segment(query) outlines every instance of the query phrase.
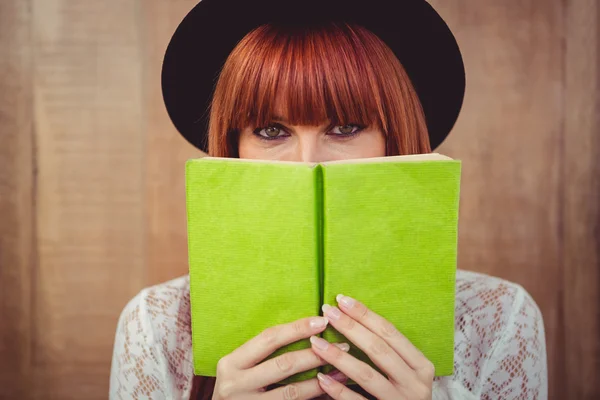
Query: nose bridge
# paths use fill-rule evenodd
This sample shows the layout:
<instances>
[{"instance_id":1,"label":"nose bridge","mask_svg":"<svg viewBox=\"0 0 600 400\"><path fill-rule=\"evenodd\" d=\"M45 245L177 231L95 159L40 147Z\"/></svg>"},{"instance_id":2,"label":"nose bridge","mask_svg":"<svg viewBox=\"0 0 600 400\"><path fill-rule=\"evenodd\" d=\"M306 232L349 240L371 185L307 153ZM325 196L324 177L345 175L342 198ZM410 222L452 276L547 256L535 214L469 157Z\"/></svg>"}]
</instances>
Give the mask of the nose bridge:
<instances>
[{"instance_id":1,"label":"nose bridge","mask_svg":"<svg viewBox=\"0 0 600 400\"><path fill-rule=\"evenodd\" d=\"M305 134L299 134L298 149L298 157L300 161L307 162L321 162L322 157L318 139L318 135L310 132L306 132Z\"/></svg>"}]
</instances>

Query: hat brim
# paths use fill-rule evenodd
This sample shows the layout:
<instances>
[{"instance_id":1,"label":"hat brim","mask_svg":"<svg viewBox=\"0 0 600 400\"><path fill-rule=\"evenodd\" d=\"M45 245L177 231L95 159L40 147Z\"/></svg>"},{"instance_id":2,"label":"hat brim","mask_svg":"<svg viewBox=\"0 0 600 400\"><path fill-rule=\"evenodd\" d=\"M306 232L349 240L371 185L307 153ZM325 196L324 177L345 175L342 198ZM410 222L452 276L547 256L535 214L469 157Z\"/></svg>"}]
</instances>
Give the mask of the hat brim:
<instances>
[{"instance_id":1,"label":"hat brim","mask_svg":"<svg viewBox=\"0 0 600 400\"><path fill-rule=\"evenodd\" d=\"M162 69L162 93L168 114L178 131L192 144L207 153L207 136L209 108L218 75L229 54L243 37L254 28L267 23L298 22L320 19L340 20L357 23L373 32L388 45L403 65L420 99L425 114L432 150L442 143L454 126L463 103L465 88L465 71L461 54L454 36L443 19L425 0L306 0L285 2L285 8L281 0L202 0L184 18L173 35L165 53Z\"/></svg>"}]
</instances>

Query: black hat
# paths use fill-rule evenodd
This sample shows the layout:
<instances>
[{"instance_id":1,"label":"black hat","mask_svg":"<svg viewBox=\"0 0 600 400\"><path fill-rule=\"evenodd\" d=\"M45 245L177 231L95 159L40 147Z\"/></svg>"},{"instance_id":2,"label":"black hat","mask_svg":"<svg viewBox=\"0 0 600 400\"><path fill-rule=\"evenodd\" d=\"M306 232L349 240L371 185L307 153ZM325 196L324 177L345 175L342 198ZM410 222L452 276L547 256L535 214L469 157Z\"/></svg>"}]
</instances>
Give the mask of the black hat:
<instances>
[{"instance_id":1,"label":"black hat","mask_svg":"<svg viewBox=\"0 0 600 400\"><path fill-rule=\"evenodd\" d=\"M465 87L465 71L460 51L455 39L442 17L424 0L201 0L182 21L171 39L165 54L162 70L162 92L168 113L175 126L188 141L203 151L207 151L208 110L218 75L229 54L243 37L256 27L268 23L287 23L320 20L345 21L360 25L374 33L390 47L405 69L417 93L424 110L432 149L436 148L447 136L456 122L463 102Z\"/></svg>"}]
</instances>

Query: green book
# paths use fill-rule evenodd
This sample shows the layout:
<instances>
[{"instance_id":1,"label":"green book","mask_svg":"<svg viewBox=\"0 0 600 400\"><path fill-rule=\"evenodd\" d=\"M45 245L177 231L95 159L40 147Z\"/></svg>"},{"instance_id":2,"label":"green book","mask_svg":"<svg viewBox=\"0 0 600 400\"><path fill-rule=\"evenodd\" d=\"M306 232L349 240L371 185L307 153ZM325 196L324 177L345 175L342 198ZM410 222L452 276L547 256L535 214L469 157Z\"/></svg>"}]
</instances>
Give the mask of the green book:
<instances>
[{"instance_id":1,"label":"green book","mask_svg":"<svg viewBox=\"0 0 600 400\"><path fill-rule=\"evenodd\" d=\"M399 156L312 163L204 157L186 163L186 192L191 303L192 342L195 375L215 376L218 360L267 328L310 316L322 315L321 304L336 305L335 296L340 293L356 298L393 323L435 365L437 377L453 374L455 282L456 274L458 213L461 163L439 154ZM331 342L349 342L351 354L376 367L365 354L329 325L321 336ZM307 338L281 348L270 357L311 346ZM316 377L316 369L291 376L284 383Z\"/></svg>"}]
</instances>

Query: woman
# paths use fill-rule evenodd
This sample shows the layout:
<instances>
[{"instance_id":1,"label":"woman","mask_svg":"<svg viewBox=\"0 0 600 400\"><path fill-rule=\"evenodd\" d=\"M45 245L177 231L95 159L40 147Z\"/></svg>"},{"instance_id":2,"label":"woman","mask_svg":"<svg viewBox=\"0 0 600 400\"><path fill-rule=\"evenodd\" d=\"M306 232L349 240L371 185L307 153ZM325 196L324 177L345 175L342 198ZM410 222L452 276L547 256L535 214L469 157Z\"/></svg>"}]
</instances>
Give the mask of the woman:
<instances>
[{"instance_id":1,"label":"woman","mask_svg":"<svg viewBox=\"0 0 600 400\"><path fill-rule=\"evenodd\" d=\"M318 10L319 19L298 10L291 16L269 0L237 2L233 0L205 0L183 20L168 49L163 70L163 89L169 114L182 134L192 143L214 156L313 162L429 152L447 136L458 115L464 91L464 74L461 57L451 34L439 16L422 0L401 0L399 14L394 14L385 2L372 2L367 11L354 1L319 3L303 0L303 10ZM547 396L545 340L542 317L536 304L522 287L490 276L458 270L457 276L455 326L455 368L453 376L435 378L432 364L395 327L358 300L339 295L337 304L324 306L324 317L316 316L269 329L220 360L216 378L193 377L190 325L189 277L183 277L143 290L123 309L117 330L111 376L111 398L226 399L302 399L317 398L354 399L499 398L542 399ZM386 373L382 375L345 352L347 344L332 345L314 336L323 331L328 323L359 347ZM234 32L223 31L223 43L211 43L198 52L198 37L206 37L233 7L237 6L239 19L227 22ZM286 386L274 385L285 377L328 363L338 369L329 376L319 374L318 378ZM310 336L313 348L294 352L264 362L268 355L284 345ZM420 35L419 45L429 49L425 56L408 36L397 35L401 29ZM198 114L199 104L211 103L208 118ZM216 70L221 71L213 94L208 86ZM204 136L197 122L208 123L208 134ZM347 376L359 383L360 387L344 385Z\"/></svg>"}]
</instances>

